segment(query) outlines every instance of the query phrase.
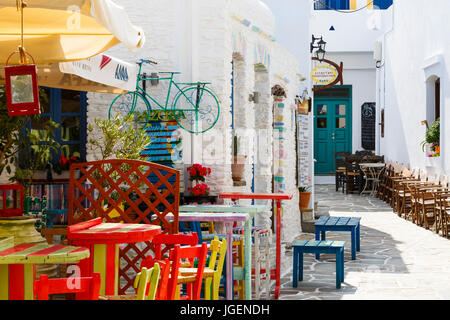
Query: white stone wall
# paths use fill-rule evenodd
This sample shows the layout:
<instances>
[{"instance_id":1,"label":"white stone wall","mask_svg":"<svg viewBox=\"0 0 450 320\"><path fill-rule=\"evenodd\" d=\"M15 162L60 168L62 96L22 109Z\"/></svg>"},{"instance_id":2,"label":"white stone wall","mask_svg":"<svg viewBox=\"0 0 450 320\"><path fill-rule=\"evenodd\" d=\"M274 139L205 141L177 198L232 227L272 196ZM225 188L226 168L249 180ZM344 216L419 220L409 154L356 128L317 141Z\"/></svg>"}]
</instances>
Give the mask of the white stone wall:
<instances>
[{"instance_id":1,"label":"white stone wall","mask_svg":"<svg viewBox=\"0 0 450 320\"><path fill-rule=\"evenodd\" d=\"M448 80L450 55L450 43L446 40L450 29L446 13L450 10L450 3L445 0L437 0L432 2L417 0L396 0L393 7L392 28L388 30L385 36L380 38L383 43L383 67L377 72L379 87L378 102L385 111L385 137L381 139L381 150L388 160L409 164L412 169L416 167L427 170L431 174L448 174L450 170L450 138L450 119L447 109L450 99L450 84ZM427 107L430 103L428 99L434 100L434 93L427 93L427 80L437 76L441 78L441 91L440 95L441 107L441 158L427 158L420 145L424 139L426 127L420 122L427 119Z\"/></svg>"},{"instance_id":2,"label":"white stone wall","mask_svg":"<svg viewBox=\"0 0 450 320\"><path fill-rule=\"evenodd\" d=\"M251 191L252 173L252 164L257 152L262 153L267 166L255 168L255 192L272 192L273 140L272 124L273 120L273 97L270 92L273 85L280 84L287 92L286 107L281 113L286 126L284 149L289 150L284 160L285 166L282 171L286 178L286 191L295 195L293 201L286 201L283 219L283 240L291 240L299 231L298 197L295 183L296 169L295 140L292 119L291 107L298 92L299 82L298 76L299 64L296 58L269 37L274 33L275 21L270 11L257 0L199 0L195 1L181 0L152 0L140 1L140 6L136 6L136 1L126 0L115 0L126 8L132 22L144 28L147 39L143 50L133 54L120 44L107 53L133 63L139 58L150 58L159 62L156 67L146 67L147 73L158 71L179 71L183 73L175 80L182 82L200 81L211 82L210 87L219 100L221 111L220 118L213 130L201 135L193 135L182 131L183 147L183 161L185 165L197 162L212 168L212 174L206 181L214 195L226 191ZM246 185L242 187L233 187L231 176L232 145L231 116L231 78L233 54L234 60L235 89L234 93L235 129L243 133L240 153L247 156L247 164L245 172ZM88 119L90 123L95 117L106 117L113 96L89 93ZM167 88L161 81L159 86L150 88L152 95L164 100ZM267 139L258 151L258 134L255 128L267 128ZM243 47L237 53L232 40L235 34L240 34ZM260 93L260 101L258 105L248 100L249 95L256 91ZM260 28L259 32L241 23L238 18L246 19ZM255 72L255 65L259 62L265 62L266 72ZM264 55L255 56L255 46L262 48ZM268 224L271 212L267 212L263 219ZM93 155L89 154L87 159L92 159Z\"/></svg>"},{"instance_id":3,"label":"white stone wall","mask_svg":"<svg viewBox=\"0 0 450 320\"><path fill-rule=\"evenodd\" d=\"M285 192L290 193L294 195L293 199L288 201L284 201L284 210L282 218L283 236L282 241L292 241L295 236L300 232L300 214L298 205L299 199L296 175L297 156L295 146L296 146L295 139L295 114L294 109L296 96L298 95L299 81L297 70L299 70L299 63L296 58L284 50L275 42L273 53L273 67L272 86L279 84L285 89L287 96L284 100L284 106L282 113L277 113L282 115L286 130L283 134L284 139L282 148L285 152L286 157L282 160L284 163L284 167L280 169L284 176Z\"/></svg>"}]
</instances>

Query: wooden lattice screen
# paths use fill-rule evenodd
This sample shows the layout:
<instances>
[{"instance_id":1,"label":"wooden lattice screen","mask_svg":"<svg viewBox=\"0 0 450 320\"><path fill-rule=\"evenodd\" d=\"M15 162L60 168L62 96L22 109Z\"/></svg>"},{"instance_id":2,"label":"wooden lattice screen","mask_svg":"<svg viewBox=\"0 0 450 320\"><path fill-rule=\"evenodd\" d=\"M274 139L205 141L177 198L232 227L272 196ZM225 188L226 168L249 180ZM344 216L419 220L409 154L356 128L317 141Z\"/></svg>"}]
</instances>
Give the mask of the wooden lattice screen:
<instances>
[{"instance_id":1,"label":"wooden lattice screen","mask_svg":"<svg viewBox=\"0 0 450 320\"><path fill-rule=\"evenodd\" d=\"M163 233L178 233L178 221L180 190L180 172L172 168L149 162L136 160L113 159L115 160L96 161L71 165L69 192L71 196L69 202L68 224L70 225L100 217L106 222L143 223L161 225ZM119 294L125 294L127 289L132 288L135 273L139 272L140 261L154 249L150 242L146 242L139 245L135 244L129 244L120 247L121 266L119 270L120 283ZM169 222L165 217L170 213L174 215L173 222ZM126 284L122 286L124 278Z\"/></svg>"}]
</instances>

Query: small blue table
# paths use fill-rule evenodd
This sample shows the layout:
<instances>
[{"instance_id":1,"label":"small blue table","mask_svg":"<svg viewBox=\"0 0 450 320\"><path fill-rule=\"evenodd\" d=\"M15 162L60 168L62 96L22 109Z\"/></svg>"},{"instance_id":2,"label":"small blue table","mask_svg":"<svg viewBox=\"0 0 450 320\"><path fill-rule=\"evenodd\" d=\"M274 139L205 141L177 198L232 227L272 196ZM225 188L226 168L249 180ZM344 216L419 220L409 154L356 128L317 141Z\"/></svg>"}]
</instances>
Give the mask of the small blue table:
<instances>
[{"instance_id":1,"label":"small blue table","mask_svg":"<svg viewBox=\"0 0 450 320\"><path fill-rule=\"evenodd\" d=\"M320 257L320 254L336 254L336 288L340 290L341 284L344 280L344 249L345 241L325 241L303 240L298 240L293 243L293 287L297 287L298 281L303 281L303 253L314 253Z\"/></svg>"},{"instance_id":2,"label":"small blue table","mask_svg":"<svg viewBox=\"0 0 450 320\"><path fill-rule=\"evenodd\" d=\"M356 260L356 251L360 252L360 222L361 218L349 217L329 217L321 216L315 224L315 240L326 240L326 231L344 231L351 232L351 248L352 260ZM316 255L317 260L319 255Z\"/></svg>"}]
</instances>

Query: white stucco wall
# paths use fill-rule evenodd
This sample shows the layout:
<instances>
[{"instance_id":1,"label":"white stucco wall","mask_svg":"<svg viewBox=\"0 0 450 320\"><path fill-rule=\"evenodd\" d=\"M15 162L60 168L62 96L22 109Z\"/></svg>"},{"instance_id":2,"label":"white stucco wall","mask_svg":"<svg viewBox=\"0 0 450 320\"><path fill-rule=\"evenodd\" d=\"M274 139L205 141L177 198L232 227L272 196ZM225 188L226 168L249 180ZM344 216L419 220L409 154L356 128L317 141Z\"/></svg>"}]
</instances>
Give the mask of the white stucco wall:
<instances>
[{"instance_id":1,"label":"white stucco wall","mask_svg":"<svg viewBox=\"0 0 450 320\"><path fill-rule=\"evenodd\" d=\"M372 103L376 102L376 70L372 52L341 52L337 53L333 52L327 55L327 58L337 63L343 62L344 70L343 77L344 85L352 85L352 152L363 150L361 136L361 107L365 102Z\"/></svg>"},{"instance_id":2,"label":"white stucco wall","mask_svg":"<svg viewBox=\"0 0 450 320\"><path fill-rule=\"evenodd\" d=\"M352 85L352 152L363 150L361 138L361 105L366 102L377 102L377 90L376 65L373 59L374 43L389 27L390 13L386 10L370 10L366 9L353 13L343 13L331 10L314 10L311 5L310 34L316 37L322 36L326 43L326 59L333 61L338 64L343 61L343 85ZM334 183L334 179L321 177L315 180L319 183ZM357 8L361 8L366 4L358 3ZM335 30L329 30L332 25ZM376 149L378 144L377 140Z\"/></svg>"},{"instance_id":3,"label":"white stucco wall","mask_svg":"<svg viewBox=\"0 0 450 320\"><path fill-rule=\"evenodd\" d=\"M379 99L381 106L385 108L385 138L381 140L381 150L387 159L410 165L411 168L418 167L425 169L431 174L440 173L448 173L450 168L449 159L450 139L446 138L450 135L450 120L446 109L449 103L450 93L448 73L450 54L450 44L446 39L450 30L450 26L447 21L447 13L450 8L450 2L443 0L438 0L431 2L419 0L396 0L393 7L393 30L386 35L384 46L384 66L378 73L381 92ZM426 80L430 77L437 75L441 80L441 158L428 159L422 151L420 144L425 138L425 126L421 125L421 121L427 119L427 95Z\"/></svg>"},{"instance_id":4,"label":"white stucco wall","mask_svg":"<svg viewBox=\"0 0 450 320\"><path fill-rule=\"evenodd\" d=\"M323 39L327 42L327 46L326 50L332 52L365 52L373 50L373 41L383 34L385 26L383 22L383 18L386 13L386 10L372 10L366 9L351 13L343 13L332 10L314 10L314 5L311 5L310 28L311 32L317 37L323 36ZM361 3L356 7L361 8L366 4ZM335 30L329 30L333 26Z\"/></svg>"},{"instance_id":5,"label":"white stucco wall","mask_svg":"<svg viewBox=\"0 0 450 320\"><path fill-rule=\"evenodd\" d=\"M115 0L125 7L132 22L144 28L147 38L144 48L139 53L132 53L121 44L107 52L125 61L134 62L139 58L150 58L158 62L157 66L145 68L147 72L166 71L179 71L183 73L175 80L179 82L193 82L200 81L211 82L210 87L219 100L221 110L220 118L213 130L201 135L192 135L181 130L183 139L183 161L185 165L196 162L212 168L212 175L205 181L211 188L211 193L216 194L226 191L251 191L252 170L251 166L259 133L253 129L259 126L259 118L269 116L270 127L268 141L271 145L264 157L269 170L258 187L266 186L267 192L272 191L272 151L273 143L271 111L273 107L273 98L270 91L271 87L277 84L283 86L287 93L286 106L282 113L284 125L287 128L283 147L289 151L284 162L285 192L293 193L296 197L291 201L286 201L283 219L283 240L290 241L297 235L300 230L295 172L296 163L295 140L290 107L299 91L299 60L270 38L275 32L275 20L270 10L258 0L195 0L152 0L140 1L141 6L136 6L136 1L126 0ZM231 79L233 52L235 59L235 114L236 128L245 130L243 147L248 158L245 174L246 186L234 188L231 176L232 142L231 135ZM95 117L105 117L113 96L89 93L88 121L92 122ZM161 81L159 86L149 88L152 95L164 99L167 88ZM248 96L256 91L260 93L259 105L248 101ZM261 62L268 69L264 72L255 72L255 64ZM242 19L250 21L250 27L243 24ZM232 40L238 36L238 45ZM266 218L270 217L271 212L267 212ZM94 158L90 153L88 160ZM268 113L261 112L263 107Z\"/></svg>"}]
</instances>

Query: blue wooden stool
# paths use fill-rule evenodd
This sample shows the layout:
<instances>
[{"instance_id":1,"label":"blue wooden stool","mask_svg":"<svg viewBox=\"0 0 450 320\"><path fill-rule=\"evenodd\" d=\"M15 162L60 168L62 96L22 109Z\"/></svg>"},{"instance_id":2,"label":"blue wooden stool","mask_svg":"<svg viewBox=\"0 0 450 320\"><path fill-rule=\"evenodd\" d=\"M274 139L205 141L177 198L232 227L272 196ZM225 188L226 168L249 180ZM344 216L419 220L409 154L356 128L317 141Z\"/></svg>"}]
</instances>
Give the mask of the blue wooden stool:
<instances>
[{"instance_id":1,"label":"blue wooden stool","mask_svg":"<svg viewBox=\"0 0 450 320\"><path fill-rule=\"evenodd\" d=\"M303 281L303 253L313 253L320 258L320 254L336 254L336 288L341 289L341 284L344 280L344 249L345 241L325 241L303 240L296 240L293 245L293 287L297 287L298 281Z\"/></svg>"},{"instance_id":2,"label":"blue wooden stool","mask_svg":"<svg viewBox=\"0 0 450 320\"><path fill-rule=\"evenodd\" d=\"M351 248L352 260L356 260L356 251L360 252L360 222L361 218L337 217L329 217L321 216L315 224L315 236L316 240L326 240L326 231L344 231L351 232Z\"/></svg>"}]
</instances>

